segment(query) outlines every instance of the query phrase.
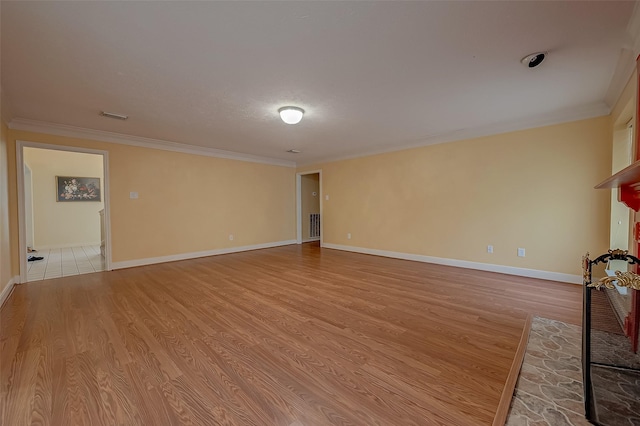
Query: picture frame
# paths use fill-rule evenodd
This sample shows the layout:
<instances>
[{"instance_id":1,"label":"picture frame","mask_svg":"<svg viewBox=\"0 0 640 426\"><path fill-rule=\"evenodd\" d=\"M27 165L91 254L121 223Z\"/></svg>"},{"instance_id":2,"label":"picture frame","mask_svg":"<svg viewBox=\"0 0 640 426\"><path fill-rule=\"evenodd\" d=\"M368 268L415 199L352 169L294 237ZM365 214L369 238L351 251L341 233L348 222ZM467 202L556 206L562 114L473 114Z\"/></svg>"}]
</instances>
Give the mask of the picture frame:
<instances>
[{"instance_id":1,"label":"picture frame","mask_svg":"<svg viewBox=\"0 0 640 426\"><path fill-rule=\"evenodd\" d=\"M56 176L56 198L57 202L84 202L101 201L101 191L100 178L92 177L60 176Z\"/></svg>"}]
</instances>

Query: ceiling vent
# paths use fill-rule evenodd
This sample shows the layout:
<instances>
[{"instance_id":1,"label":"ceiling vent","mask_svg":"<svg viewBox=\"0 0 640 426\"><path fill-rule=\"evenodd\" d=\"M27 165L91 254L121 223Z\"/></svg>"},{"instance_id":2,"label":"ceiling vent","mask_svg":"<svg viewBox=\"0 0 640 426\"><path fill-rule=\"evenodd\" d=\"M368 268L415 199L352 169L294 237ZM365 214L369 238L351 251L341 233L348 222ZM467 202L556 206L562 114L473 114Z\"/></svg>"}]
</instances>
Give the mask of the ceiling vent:
<instances>
[{"instance_id":1,"label":"ceiling vent","mask_svg":"<svg viewBox=\"0 0 640 426\"><path fill-rule=\"evenodd\" d=\"M128 116L126 115L114 113L103 111L101 111L100 114L102 116L115 119L123 120L127 120L128 118Z\"/></svg>"}]
</instances>

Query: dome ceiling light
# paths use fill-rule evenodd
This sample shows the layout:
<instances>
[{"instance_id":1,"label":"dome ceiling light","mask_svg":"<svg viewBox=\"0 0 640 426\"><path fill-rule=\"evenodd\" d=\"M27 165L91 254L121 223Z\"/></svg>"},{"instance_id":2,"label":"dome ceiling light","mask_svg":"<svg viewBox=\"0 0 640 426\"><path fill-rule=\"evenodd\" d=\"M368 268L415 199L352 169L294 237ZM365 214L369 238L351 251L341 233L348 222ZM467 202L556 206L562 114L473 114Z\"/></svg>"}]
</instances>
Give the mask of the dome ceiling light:
<instances>
[{"instance_id":1,"label":"dome ceiling light","mask_svg":"<svg viewBox=\"0 0 640 426\"><path fill-rule=\"evenodd\" d=\"M304 112L305 111L301 108L293 106L286 106L279 109L278 111L282 120L287 124L298 124L302 119Z\"/></svg>"}]
</instances>

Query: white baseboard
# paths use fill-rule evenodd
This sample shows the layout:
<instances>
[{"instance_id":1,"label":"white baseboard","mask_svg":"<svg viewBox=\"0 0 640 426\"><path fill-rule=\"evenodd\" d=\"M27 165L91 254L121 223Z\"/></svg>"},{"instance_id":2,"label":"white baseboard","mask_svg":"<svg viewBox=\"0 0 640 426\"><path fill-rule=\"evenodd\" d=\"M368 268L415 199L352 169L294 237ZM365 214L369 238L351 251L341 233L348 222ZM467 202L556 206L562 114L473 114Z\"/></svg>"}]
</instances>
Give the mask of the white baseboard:
<instances>
[{"instance_id":1,"label":"white baseboard","mask_svg":"<svg viewBox=\"0 0 640 426\"><path fill-rule=\"evenodd\" d=\"M32 247L39 251L42 250L60 249L67 248L72 248L86 246L98 246L100 245L100 241L96 242L84 243L69 243L71 244L54 245L40 246Z\"/></svg>"},{"instance_id":2,"label":"white baseboard","mask_svg":"<svg viewBox=\"0 0 640 426\"><path fill-rule=\"evenodd\" d=\"M373 255L429 263L493 272L547 280L565 282L575 284L582 284L582 276L555 272L515 267L468 261L447 258L443 258L421 255L381 250L325 243L322 247L332 249Z\"/></svg>"},{"instance_id":3,"label":"white baseboard","mask_svg":"<svg viewBox=\"0 0 640 426\"><path fill-rule=\"evenodd\" d=\"M302 243L312 242L316 241L320 241L320 237L315 237L317 238L311 238L302 240Z\"/></svg>"},{"instance_id":4,"label":"white baseboard","mask_svg":"<svg viewBox=\"0 0 640 426\"><path fill-rule=\"evenodd\" d=\"M160 263L176 261L233 253L260 249L271 248L288 245L296 244L296 240L287 240L285 241L273 242L253 245L218 249L196 252L178 254L151 258L138 259L118 262L112 262L111 267L112 270L141 266Z\"/></svg>"},{"instance_id":5,"label":"white baseboard","mask_svg":"<svg viewBox=\"0 0 640 426\"><path fill-rule=\"evenodd\" d=\"M13 276L9 281L0 294L0 306L1 308L6 300L7 300L13 289L14 285L20 283L20 277L18 276Z\"/></svg>"}]
</instances>

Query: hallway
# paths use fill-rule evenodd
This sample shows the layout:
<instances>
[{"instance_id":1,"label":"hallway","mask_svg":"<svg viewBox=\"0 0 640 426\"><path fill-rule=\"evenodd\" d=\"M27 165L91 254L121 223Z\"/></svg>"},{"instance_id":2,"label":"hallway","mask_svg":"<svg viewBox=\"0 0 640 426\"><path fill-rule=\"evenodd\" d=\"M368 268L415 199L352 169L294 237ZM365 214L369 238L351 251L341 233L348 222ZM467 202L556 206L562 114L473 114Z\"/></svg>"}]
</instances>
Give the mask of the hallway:
<instances>
[{"instance_id":1,"label":"hallway","mask_svg":"<svg viewBox=\"0 0 640 426\"><path fill-rule=\"evenodd\" d=\"M86 246L68 248L61 248L46 250L40 250L37 252L29 253L29 257L34 256L43 257L43 260L34 261L28 262L28 282L32 281L76 275L103 271L105 268L105 261L100 253L100 249L98 245Z\"/></svg>"}]
</instances>

